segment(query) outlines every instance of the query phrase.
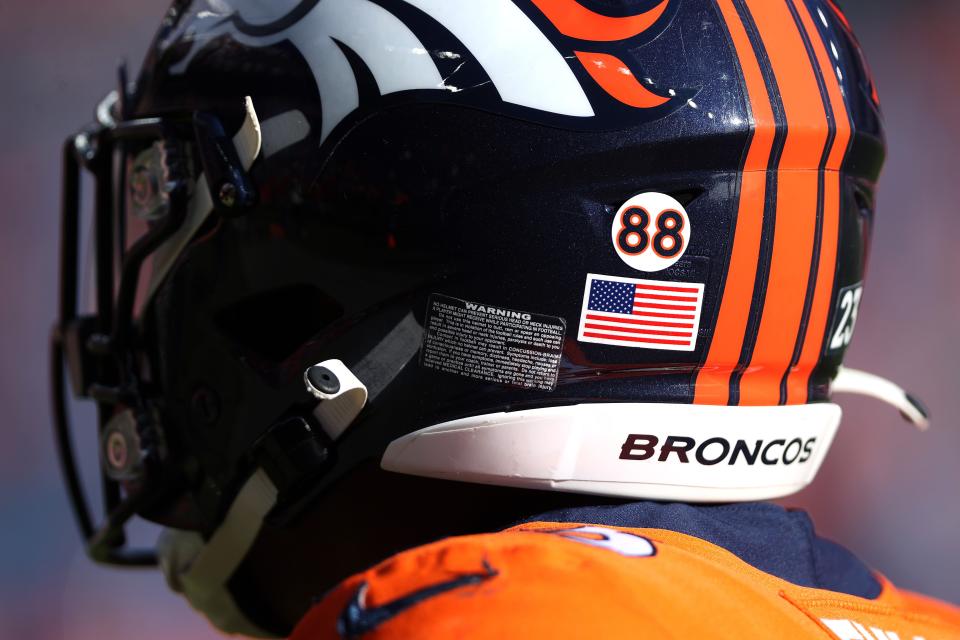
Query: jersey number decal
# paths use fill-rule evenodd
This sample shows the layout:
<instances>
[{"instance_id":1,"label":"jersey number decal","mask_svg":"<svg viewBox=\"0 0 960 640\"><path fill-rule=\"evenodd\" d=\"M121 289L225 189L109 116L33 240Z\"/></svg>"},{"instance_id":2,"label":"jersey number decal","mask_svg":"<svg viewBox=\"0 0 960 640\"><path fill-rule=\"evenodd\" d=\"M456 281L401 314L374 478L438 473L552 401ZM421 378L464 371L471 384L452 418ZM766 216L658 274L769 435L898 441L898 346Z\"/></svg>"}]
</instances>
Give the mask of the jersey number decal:
<instances>
[{"instance_id":1,"label":"jersey number decal","mask_svg":"<svg viewBox=\"0 0 960 640\"><path fill-rule=\"evenodd\" d=\"M635 255L645 252L650 246L650 238L648 229L650 221L650 217L646 210L639 207L634 207L623 212L621 216L621 229L618 235L618 243L621 250L626 254ZM670 258L682 252L684 247L684 241L681 233L684 226L684 219L679 212L670 210L659 213L656 218L655 226L657 231L653 238L652 248L655 253L662 258Z\"/></svg>"},{"instance_id":2,"label":"jersey number decal","mask_svg":"<svg viewBox=\"0 0 960 640\"><path fill-rule=\"evenodd\" d=\"M838 312L838 320L832 333L829 345L829 351L835 351L846 347L850 344L857 319L863 288L861 283L841 290L839 299Z\"/></svg>"},{"instance_id":3,"label":"jersey number decal","mask_svg":"<svg viewBox=\"0 0 960 640\"><path fill-rule=\"evenodd\" d=\"M656 192L647 192L633 196L621 206L613 220L611 231L613 247L619 257L632 268L640 271L651 272L661 271L675 264L689 247L691 230L690 220L682 204L670 195Z\"/></svg>"}]
</instances>

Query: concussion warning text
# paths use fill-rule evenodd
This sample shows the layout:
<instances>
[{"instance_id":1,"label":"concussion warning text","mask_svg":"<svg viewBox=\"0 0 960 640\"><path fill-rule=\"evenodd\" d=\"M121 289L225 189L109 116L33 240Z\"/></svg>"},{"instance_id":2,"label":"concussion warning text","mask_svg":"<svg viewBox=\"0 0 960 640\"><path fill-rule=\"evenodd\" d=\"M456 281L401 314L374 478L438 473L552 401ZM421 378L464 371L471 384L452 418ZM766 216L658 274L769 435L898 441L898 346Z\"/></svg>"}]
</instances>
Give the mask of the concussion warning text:
<instances>
[{"instance_id":1,"label":"concussion warning text","mask_svg":"<svg viewBox=\"0 0 960 640\"><path fill-rule=\"evenodd\" d=\"M434 293L428 303L423 349L421 353L421 366L484 381L534 389L553 390L556 384L566 325L562 318L513 310L471 302Z\"/></svg>"}]
</instances>

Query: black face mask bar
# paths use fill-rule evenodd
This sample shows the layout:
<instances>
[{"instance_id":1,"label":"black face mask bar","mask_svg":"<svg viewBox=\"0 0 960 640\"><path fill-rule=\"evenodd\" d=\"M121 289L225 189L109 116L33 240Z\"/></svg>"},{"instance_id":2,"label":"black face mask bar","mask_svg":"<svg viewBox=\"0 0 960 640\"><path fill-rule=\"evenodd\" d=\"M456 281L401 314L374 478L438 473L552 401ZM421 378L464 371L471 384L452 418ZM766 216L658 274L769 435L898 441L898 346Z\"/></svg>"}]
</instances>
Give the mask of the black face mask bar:
<instances>
[{"instance_id":1,"label":"black face mask bar","mask_svg":"<svg viewBox=\"0 0 960 640\"><path fill-rule=\"evenodd\" d=\"M152 390L142 373L144 354L135 320L135 298L143 264L185 221L190 195L190 153L196 155L211 185L231 185L231 213L253 202L254 192L231 141L216 116L197 112L182 118L126 119L124 89L111 95L98 107L96 123L66 140L63 150L59 314L52 334L50 358L53 412L60 461L70 499L88 554L97 562L131 566L153 566L157 561L155 551L132 549L126 544L125 525L135 514L144 512L181 485L166 464L162 428L150 399ZM106 520L95 526L80 478L72 443L66 380L68 372L74 395L95 401L98 412L102 495ZM126 160L131 149L153 146L156 150L153 175L134 189L150 188L152 203L160 203L143 235L125 250L123 237L126 218ZM96 283L95 314L79 315L78 300L80 264L81 168L90 172L94 179L93 227ZM127 86L121 71L121 88Z\"/></svg>"}]
</instances>

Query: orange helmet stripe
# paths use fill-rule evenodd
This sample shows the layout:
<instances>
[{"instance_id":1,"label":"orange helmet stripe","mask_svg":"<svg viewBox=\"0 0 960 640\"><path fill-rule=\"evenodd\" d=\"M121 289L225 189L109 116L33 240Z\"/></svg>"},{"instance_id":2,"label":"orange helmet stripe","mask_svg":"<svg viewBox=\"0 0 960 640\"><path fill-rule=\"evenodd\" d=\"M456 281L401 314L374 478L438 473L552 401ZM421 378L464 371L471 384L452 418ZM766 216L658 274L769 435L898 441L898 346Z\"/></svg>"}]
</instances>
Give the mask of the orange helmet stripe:
<instances>
[{"instance_id":1,"label":"orange helmet stripe","mask_svg":"<svg viewBox=\"0 0 960 640\"><path fill-rule=\"evenodd\" d=\"M819 172L807 169L821 166L828 139L828 120L819 83L797 24L787 4L790 0L747 0L767 49L779 85L788 124L788 132L779 168L776 199L777 211L773 250L759 328L752 354L740 381L740 405L774 405L783 402L781 382L788 364L792 360L803 317L816 239L817 218L809 213L818 211ZM791 122L804 123L803 127L790 127Z\"/></svg>"},{"instance_id":2,"label":"orange helmet stripe","mask_svg":"<svg viewBox=\"0 0 960 640\"><path fill-rule=\"evenodd\" d=\"M738 56L753 119L754 130L744 163L731 255L718 316L706 360L697 375L694 402L698 404L727 404L730 398L729 387L733 364L739 360L747 327L758 266L767 188L766 174L774 142L776 124L770 98L758 59L744 25L732 0L717 0Z\"/></svg>"},{"instance_id":3,"label":"orange helmet stripe","mask_svg":"<svg viewBox=\"0 0 960 640\"><path fill-rule=\"evenodd\" d=\"M807 6L802 2L792 0L814 49L821 74L826 85L831 107L835 115L837 135L826 166L824 203L821 245L814 298L799 360L791 368L788 375L787 391L790 402L803 403L809 399L809 379L820 357L830 309L837 258L839 225L842 188L839 172L851 138L851 124L834 66Z\"/></svg>"}]
</instances>

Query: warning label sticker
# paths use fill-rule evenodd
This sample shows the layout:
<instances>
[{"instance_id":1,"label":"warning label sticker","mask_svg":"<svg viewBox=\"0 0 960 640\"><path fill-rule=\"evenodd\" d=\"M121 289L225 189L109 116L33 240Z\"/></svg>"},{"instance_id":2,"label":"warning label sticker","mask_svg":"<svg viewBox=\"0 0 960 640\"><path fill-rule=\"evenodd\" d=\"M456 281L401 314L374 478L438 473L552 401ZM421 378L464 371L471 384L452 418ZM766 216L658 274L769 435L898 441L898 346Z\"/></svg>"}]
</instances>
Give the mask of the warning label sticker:
<instances>
[{"instance_id":1,"label":"warning label sticker","mask_svg":"<svg viewBox=\"0 0 960 640\"><path fill-rule=\"evenodd\" d=\"M471 302L439 294L432 294L428 303L421 362L424 367L485 381L533 389L553 390L556 386L566 324L563 318L513 310Z\"/></svg>"}]
</instances>

